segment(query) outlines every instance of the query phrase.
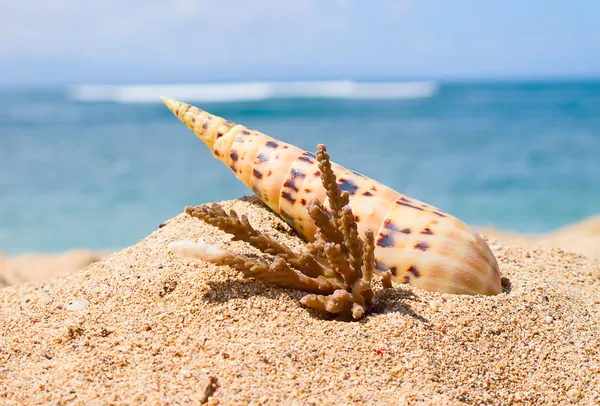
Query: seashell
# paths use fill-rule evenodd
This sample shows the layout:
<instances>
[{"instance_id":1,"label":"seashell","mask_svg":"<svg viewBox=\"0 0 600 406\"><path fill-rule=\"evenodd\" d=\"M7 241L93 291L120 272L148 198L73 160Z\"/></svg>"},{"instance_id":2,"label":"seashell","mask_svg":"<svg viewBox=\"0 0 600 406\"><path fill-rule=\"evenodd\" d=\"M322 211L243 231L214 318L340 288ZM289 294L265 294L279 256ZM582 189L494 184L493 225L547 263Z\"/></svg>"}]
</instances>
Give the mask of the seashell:
<instances>
[{"instance_id":1,"label":"seashell","mask_svg":"<svg viewBox=\"0 0 600 406\"><path fill-rule=\"evenodd\" d=\"M88 301L84 299L82 300L73 300L68 303L65 307L65 310L72 311L76 311L81 310L89 306L89 301Z\"/></svg>"},{"instance_id":2,"label":"seashell","mask_svg":"<svg viewBox=\"0 0 600 406\"><path fill-rule=\"evenodd\" d=\"M356 217L359 232L362 236L368 228L375 231L375 245L376 273L390 271L395 282L409 284L426 290L459 294L475 294L492 295L502 292L501 280L497 260L487 244L479 234L465 223L438 208L402 194L366 176L331 162L340 189L350 194L350 205ZM189 104L166 98L161 98L167 107L203 141L215 158L227 165L238 179L243 182L271 209L279 215L307 241L315 241L316 226L305 209L310 200L316 198L323 202L326 209L330 209L326 193L323 187L314 154L256 131L211 114Z\"/></svg>"}]
</instances>

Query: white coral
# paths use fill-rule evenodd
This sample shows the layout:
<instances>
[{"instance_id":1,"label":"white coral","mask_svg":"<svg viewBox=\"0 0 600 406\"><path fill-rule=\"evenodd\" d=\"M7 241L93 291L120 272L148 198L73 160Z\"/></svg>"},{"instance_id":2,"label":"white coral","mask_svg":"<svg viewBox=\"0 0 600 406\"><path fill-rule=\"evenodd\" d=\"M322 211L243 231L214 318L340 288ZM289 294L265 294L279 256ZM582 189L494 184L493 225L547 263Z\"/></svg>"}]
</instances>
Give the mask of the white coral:
<instances>
[{"instance_id":1,"label":"white coral","mask_svg":"<svg viewBox=\"0 0 600 406\"><path fill-rule=\"evenodd\" d=\"M196 258L213 263L219 263L231 255L231 254L224 250L218 248L205 242L199 238L197 242L189 240L182 240L169 243L168 250L185 257L192 258Z\"/></svg>"}]
</instances>

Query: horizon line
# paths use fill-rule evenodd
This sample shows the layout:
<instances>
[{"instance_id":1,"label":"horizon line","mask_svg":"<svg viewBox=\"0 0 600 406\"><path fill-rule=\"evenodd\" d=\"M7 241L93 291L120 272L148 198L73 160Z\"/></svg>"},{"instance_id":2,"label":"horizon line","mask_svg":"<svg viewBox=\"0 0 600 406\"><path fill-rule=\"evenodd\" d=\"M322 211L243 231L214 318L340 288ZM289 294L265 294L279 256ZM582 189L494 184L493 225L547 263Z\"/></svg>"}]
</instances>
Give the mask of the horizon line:
<instances>
[{"instance_id":1,"label":"horizon line","mask_svg":"<svg viewBox=\"0 0 600 406\"><path fill-rule=\"evenodd\" d=\"M23 83L6 82L0 81L0 89L49 88L81 86L181 86L192 85L258 83L288 83L293 82L297 83L310 82L333 82L350 81L358 83L383 83L388 82L399 83L434 82L440 85L465 84L483 84L554 83L600 82L600 74L596 75L538 75L474 76L453 76L411 77L354 77L343 76L335 77L307 77L303 78L275 79L258 78L252 79L219 79L203 81L182 80L168 81L159 80L133 81L99 81L93 80L68 82L64 81L54 82L50 81Z\"/></svg>"}]
</instances>

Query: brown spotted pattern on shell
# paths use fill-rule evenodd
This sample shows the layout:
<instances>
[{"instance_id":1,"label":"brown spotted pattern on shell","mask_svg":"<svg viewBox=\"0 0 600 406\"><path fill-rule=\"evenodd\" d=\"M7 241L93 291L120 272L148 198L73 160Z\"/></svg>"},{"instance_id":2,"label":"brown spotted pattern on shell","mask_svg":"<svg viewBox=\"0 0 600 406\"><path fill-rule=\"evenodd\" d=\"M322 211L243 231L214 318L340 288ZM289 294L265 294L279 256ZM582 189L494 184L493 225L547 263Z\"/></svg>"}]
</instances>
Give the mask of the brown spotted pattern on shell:
<instances>
[{"instance_id":1,"label":"brown spotted pattern on shell","mask_svg":"<svg viewBox=\"0 0 600 406\"><path fill-rule=\"evenodd\" d=\"M394 281L413 285L426 290L462 294L496 294L502 291L500 276L497 261L487 244L478 233L461 221L437 208L406 196L366 176L332 163L340 189L349 193L351 206L361 235L369 228L376 233L375 258L378 272L390 270ZM220 118L188 104L163 97L164 104L207 145L215 157L225 163L240 181L244 182L268 207L277 213L308 241L314 241L316 228L305 207L310 200L317 198L329 209L328 201L314 154L256 131Z\"/></svg>"}]
</instances>

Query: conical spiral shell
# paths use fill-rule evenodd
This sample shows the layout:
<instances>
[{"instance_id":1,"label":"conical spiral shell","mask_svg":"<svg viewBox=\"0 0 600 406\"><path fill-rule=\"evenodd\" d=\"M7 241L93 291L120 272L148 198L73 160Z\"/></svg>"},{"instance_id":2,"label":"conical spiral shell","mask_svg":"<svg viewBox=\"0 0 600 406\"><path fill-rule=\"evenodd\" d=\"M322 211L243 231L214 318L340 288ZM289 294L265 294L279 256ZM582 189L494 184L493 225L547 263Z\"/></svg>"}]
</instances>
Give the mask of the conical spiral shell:
<instances>
[{"instance_id":1,"label":"conical spiral shell","mask_svg":"<svg viewBox=\"0 0 600 406\"><path fill-rule=\"evenodd\" d=\"M437 208L406 196L364 175L332 163L339 187L350 194L350 205L355 215L361 236L368 228L376 233L375 258L378 272L390 270L394 281L413 285L427 290L460 294L476 294L493 295L502 291L499 269L496 259L488 246L478 233L461 221ZM311 199L318 198L329 209L325 190L321 183L321 175L314 155L297 147L211 114L191 105L163 97L164 104L207 145L215 157L227 165L239 180L243 182L269 207L277 213L308 241L314 240L316 228L305 207Z\"/></svg>"}]
</instances>

